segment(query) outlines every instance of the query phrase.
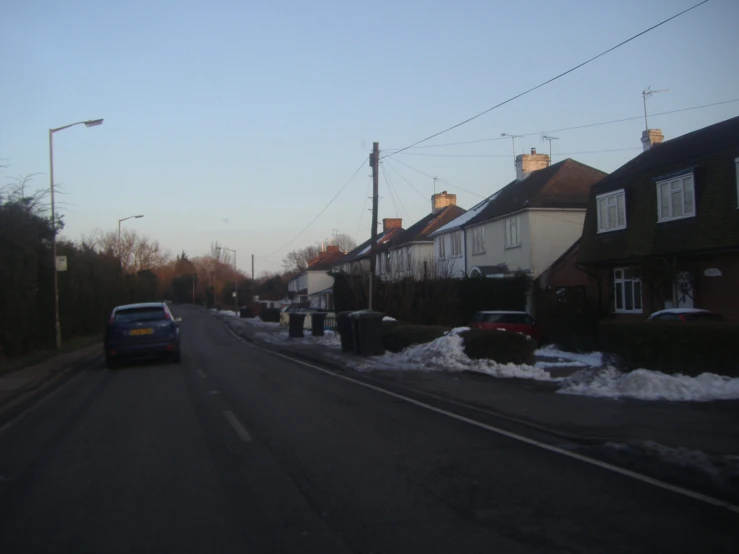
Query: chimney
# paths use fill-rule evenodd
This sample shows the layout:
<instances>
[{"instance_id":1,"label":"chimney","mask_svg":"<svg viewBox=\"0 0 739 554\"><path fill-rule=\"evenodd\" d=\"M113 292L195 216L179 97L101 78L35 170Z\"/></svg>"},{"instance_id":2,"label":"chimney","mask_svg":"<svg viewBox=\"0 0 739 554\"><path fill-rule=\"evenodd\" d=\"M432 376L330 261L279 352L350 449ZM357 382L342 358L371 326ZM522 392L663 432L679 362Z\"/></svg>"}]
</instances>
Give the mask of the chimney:
<instances>
[{"instance_id":1,"label":"chimney","mask_svg":"<svg viewBox=\"0 0 739 554\"><path fill-rule=\"evenodd\" d=\"M432 213L435 214L441 211L445 208L451 205L456 205L456 194L448 194L447 191L440 192L442 193L432 195Z\"/></svg>"},{"instance_id":2,"label":"chimney","mask_svg":"<svg viewBox=\"0 0 739 554\"><path fill-rule=\"evenodd\" d=\"M402 218L385 218L382 220L383 226L383 232L387 232L394 228L402 228Z\"/></svg>"},{"instance_id":3,"label":"chimney","mask_svg":"<svg viewBox=\"0 0 739 554\"><path fill-rule=\"evenodd\" d=\"M533 172L548 167L550 164L550 159L548 155L544 154L537 154L536 149L531 147L531 153L519 155L515 157L516 178L519 182L528 177Z\"/></svg>"},{"instance_id":4,"label":"chimney","mask_svg":"<svg viewBox=\"0 0 739 554\"><path fill-rule=\"evenodd\" d=\"M326 252L330 253L331 252L339 252L340 250L340 249L339 245L328 245L327 248Z\"/></svg>"},{"instance_id":5,"label":"chimney","mask_svg":"<svg viewBox=\"0 0 739 554\"><path fill-rule=\"evenodd\" d=\"M648 129L642 132L641 141L643 145L643 151L649 150L655 145L662 143L664 139L661 129Z\"/></svg>"}]
</instances>

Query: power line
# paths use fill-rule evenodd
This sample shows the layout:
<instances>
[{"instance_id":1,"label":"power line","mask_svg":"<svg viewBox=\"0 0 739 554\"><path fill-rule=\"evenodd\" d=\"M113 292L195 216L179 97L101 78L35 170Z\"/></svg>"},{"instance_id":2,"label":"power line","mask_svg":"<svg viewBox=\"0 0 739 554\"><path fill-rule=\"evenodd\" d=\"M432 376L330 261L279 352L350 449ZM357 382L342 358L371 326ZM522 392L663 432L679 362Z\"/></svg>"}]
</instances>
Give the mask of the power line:
<instances>
[{"instance_id":1,"label":"power line","mask_svg":"<svg viewBox=\"0 0 739 554\"><path fill-rule=\"evenodd\" d=\"M288 242L276 250L266 255L267 256L271 256L282 250L291 244L305 232L332 204L350 183L359 172L366 162L368 158L365 156L360 164L352 175L328 203L305 227Z\"/></svg>"},{"instance_id":2,"label":"power line","mask_svg":"<svg viewBox=\"0 0 739 554\"><path fill-rule=\"evenodd\" d=\"M607 121L587 124L563 128L526 133L519 135L525 137L550 133L567 131L598 126L643 119L643 115L630 117ZM739 98L723 101L685 108L655 113L651 117L667 115L700 109L739 102ZM507 137L493 137L489 138L466 141L436 144L415 147L412 149L422 149L435 148L445 146L453 146L505 140ZM397 153L402 149L392 149Z\"/></svg>"},{"instance_id":3,"label":"power line","mask_svg":"<svg viewBox=\"0 0 739 554\"><path fill-rule=\"evenodd\" d=\"M460 154L447 154L425 153L417 153L403 152L402 155L409 155L433 157L473 158L510 158L510 155L494 155L482 154L478 155ZM599 150L583 151L579 152L559 153L555 154L559 156L566 155L589 154L621 151L634 150L641 150L643 147L626 147L622 148Z\"/></svg>"},{"instance_id":4,"label":"power line","mask_svg":"<svg viewBox=\"0 0 739 554\"><path fill-rule=\"evenodd\" d=\"M470 191L459 186L451 183L441 178L436 177L426 173L411 166L398 159L394 160L408 168L428 177L432 179L436 178L438 180L446 184L451 187L458 189L481 198L485 198L485 197L477 193Z\"/></svg>"},{"instance_id":5,"label":"power line","mask_svg":"<svg viewBox=\"0 0 739 554\"><path fill-rule=\"evenodd\" d=\"M618 152L636 150L643 150L643 147L627 147L625 148L620 148L600 150L596 150L575 152L565 152L553 154L553 155L560 156L580 155L587 154L594 154L601 153Z\"/></svg>"},{"instance_id":6,"label":"power line","mask_svg":"<svg viewBox=\"0 0 739 554\"><path fill-rule=\"evenodd\" d=\"M363 216L366 205L367 198L369 197L369 189L371 185L371 176L368 177L368 182L365 195L362 206L359 220L357 228L355 232L355 243L357 239Z\"/></svg>"},{"instance_id":7,"label":"power line","mask_svg":"<svg viewBox=\"0 0 739 554\"><path fill-rule=\"evenodd\" d=\"M385 168L383 163L381 166L383 174L390 190L391 190L396 197L399 205L402 210L409 219L411 219L410 215L405 208L400 197L391 180L388 173Z\"/></svg>"},{"instance_id":8,"label":"power line","mask_svg":"<svg viewBox=\"0 0 739 554\"><path fill-rule=\"evenodd\" d=\"M395 168L392 164L388 158L385 163L387 163L389 167L395 171L415 192L425 200L426 200L426 196L413 186L397 168Z\"/></svg>"},{"instance_id":9,"label":"power line","mask_svg":"<svg viewBox=\"0 0 739 554\"><path fill-rule=\"evenodd\" d=\"M547 80L502 102L475 115L463 121L409 145L393 153L390 153L382 157L389 157L457 128L470 122L498 108L563 77L607 54L645 34L694 9L708 2L710 0L703 0L697 4L678 13L658 23L585 61Z\"/></svg>"},{"instance_id":10,"label":"power line","mask_svg":"<svg viewBox=\"0 0 739 554\"><path fill-rule=\"evenodd\" d=\"M385 170L380 166L383 174L385 178L385 183L387 190L388 188L388 193L392 203L395 210L396 217L400 217L400 210L395 198L394 193L392 189L389 184Z\"/></svg>"}]
</instances>

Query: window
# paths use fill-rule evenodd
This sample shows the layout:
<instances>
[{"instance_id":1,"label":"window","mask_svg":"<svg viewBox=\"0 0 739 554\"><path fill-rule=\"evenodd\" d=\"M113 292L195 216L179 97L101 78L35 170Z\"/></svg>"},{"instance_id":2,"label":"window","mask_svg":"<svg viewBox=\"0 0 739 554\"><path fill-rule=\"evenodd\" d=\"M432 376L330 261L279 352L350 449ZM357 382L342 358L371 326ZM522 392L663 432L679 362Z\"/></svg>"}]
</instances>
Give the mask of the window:
<instances>
[{"instance_id":1,"label":"window","mask_svg":"<svg viewBox=\"0 0 739 554\"><path fill-rule=\"evenodd\" d=\"M505 220L505 242L506 248L511 248L515 247L520 246L519 225L519 216L513 216Z\"/></svg>"},{"instance_id":2,"label":"window","mask_svg":"<svg viewBox=\"0 0 739 554\"><path fill-rule=\"evenodd\" d=\"M407 247L406 252L406 267L407 271L411 271L411 247Z\"/></svg>"},{"instance_id":3,"label":"window","mask_svg":"<svg viewBox=\"0 0 739 554\"><path fill-rule=\"evenodd\" d=\"M484 226L479 226L472 229L472 254L480 254L485 252L484 235Z\"/></svg>"},{"instance_id":4,"label":"window","mask_svg":"<svg viewBox=\"0 0 739 554\"><path fill-rule=\"evenodd\" d=\"M695 216L695 204L693 174L688 174L677 177L657 182L658 210L658 218L659 222Z\"/></svg>"},{"instance_id":5,"label":"window","mask_svg":"<svg viewBox=\"0 0 739 554\"><path fill-rule=\"evenodd\" d=\"M452 233L451 238L451 257L457 257L462 255L462 237L463 231Z\"/></svg>"},{"instance_id":6,"label":"window","mask_svg":"<svg viewBox=\"0 0 739 554\"><path fill-rule=\"evenodd\" d=\"M391 272L391 253L388 251L385 255L384 274L385 272L387 274Z\"/></svg>"},{"instance_id":7,"label":"window","mask_svg":"<svg viewBox=\"0 0 739 554\"><path fill-rule=\"evenodd\" d=\"M596 196L597 206L598 232L604 232L627 228L626 227L625 190L621 190Z\"/></svg>"},{"instance_id":8,"label":"window","mask_svg":"<svg viewBox=\"0 0 739 554\"><path fill-rule=\"evenodd\" d=\"M642 285L639 270L631 268L619 268L614 270L614 304L615 312L620 313L642 313Z\"/></svg>"},{"instance_id":9,"label":"window","mask_svg":"<svg viewBox=\"0 0 739 554\"><path fill-rule=\"evenodd\" d=\"M442 235L438 240L439 248L438 250L439 254L439 258L442 259L446 258L446 236Z\"/></svg>"}]
</instances>

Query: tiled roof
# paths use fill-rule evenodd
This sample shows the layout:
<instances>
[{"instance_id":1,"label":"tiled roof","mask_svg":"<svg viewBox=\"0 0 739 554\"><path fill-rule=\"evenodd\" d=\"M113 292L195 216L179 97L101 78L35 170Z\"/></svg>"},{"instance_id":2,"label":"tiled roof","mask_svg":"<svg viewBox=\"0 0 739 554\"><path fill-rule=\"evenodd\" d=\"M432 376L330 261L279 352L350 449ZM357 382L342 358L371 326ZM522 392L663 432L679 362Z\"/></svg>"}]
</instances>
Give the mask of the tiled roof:
<instances>
[{"instance_id":1,"label":"tiled roof","mask_svg":"<svg viewBox=\"0 0 739 554\"><path fill-rule=\"evenodd\" d=\"M437 213L430 213L407 229L394 237L385 244L389 248L393 248L405 244L416 242L432 242L433 238L431 236L435 231L466 212L464 209L455 205L451 205L446 207Z\"/></svg>"},{"instance_id":2,"label":"tiled roof","mask_svg":"<svg viewBox=\"0 0 739 554\"><path fill-rule=\"evenodd\" d=\"M334 262L334 266L340 264L352 262L370 257L370 252L372 239L370 238L348 253L343 257ZM377 243L378 247L404 231L399 227L394 227L385 232L379 233L377 237Z\"/></svg>"},{"instance_id":3,"label":"tiled roof","mask_svg":"<svg viewBox=\"0 0 739 554\"><path fill-rule=\"evenodd\" d=\"M345 256L341 251L327 251L319 254L319 255L316 259L312 260L307 269L307 271L321 271L330 269L339 260Z\"/></svg>"},{"instance_id":4,"label":"tiled roof","mask_svg":"<svg viewBox=\"0 0 739 554\"><path fill-rule=\"evenodd\" d=\"M659 144L625 164L592 188L582 238L579 261L590 264L631 261L646 257L693 253L739 248L739 215L737 195L736 159L739 155L739 117L718 123ZM696 215L685 219L658 223L656 182L660 177L693 170ZM596 195L625 189L626 213L626 229L597 234Z\"/></svg>"},{"instance_id":5,"label":"tiled roof","mask_svg":"<svg viewBox=\"0 0 739 554\"><path fill-rule=\"evenodd\" d=\"M608 174L569 158L546 168L532 172L528 177L521 181L515 180L501 189L479 213L468 221L467 225L477 224L528 208L535 208L586 209L589 192L592 185L604 178Z\"/></svg>"},{"instance_id":6,"label":"tiled roof","mask_svg":"<svg viewBox=\"0 0 739 554\"><path fill-rule=\"evenodd\" d=\"M498 191L482 201L466 212L438 229L431 234L432 238L461 228L483 210L500 193Z\"/></svg>"}]
</instances>

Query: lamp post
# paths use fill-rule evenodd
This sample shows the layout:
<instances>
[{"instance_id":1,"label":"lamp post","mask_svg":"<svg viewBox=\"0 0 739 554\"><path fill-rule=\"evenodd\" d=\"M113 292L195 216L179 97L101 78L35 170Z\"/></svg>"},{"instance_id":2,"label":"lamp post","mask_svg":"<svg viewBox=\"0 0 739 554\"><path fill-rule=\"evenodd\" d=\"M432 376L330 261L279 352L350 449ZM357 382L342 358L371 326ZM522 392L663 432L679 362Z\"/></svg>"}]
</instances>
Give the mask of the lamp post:
<instances>
[{"instance_id":1,"label":"lamp post","mask_svg":"<svg viewBox=\"0 0 739 554\"><path fill-rule=\"evenodd\" d=\"M235 311L239 312L238 311L238 291L237 293L238 285L238 271L236 259L236 250L225 247L219 247L234 254L234 266L235 274L234 289L234 293Z\"/></svg>"},{"instance_id":2,"label":"lamp post","mask_svg":"<svg viewBox=\"0 0 739 554\"><path fill-rule=\"evenodd\" d=\"M82 121L56 128L49 129L49 148L50 170L50 188L51 210L52 240L53 272L54 300L55 324L55 341L57 350L61 347L61 330L59 312L59 302L58 279L56 263L56 229L55 206L54 175L53 152L53 133L78 125L83 124L87 127L97 126L103 124L103 119Z\"/></svg>"},{"instance_id":3,"label":"lamp post","mask_svg":"<svg viewBox=\"0 0 739 554\"><path fill-rule=\"evenodd\" d=\"M134 218L142 218L145 216L143 215L137 215L131 216L124 218L118 220L118 235L117 246L119 257L119 261L122 265L121 238L121 223L127 220Z\"/></svg>"}]
</instances>

